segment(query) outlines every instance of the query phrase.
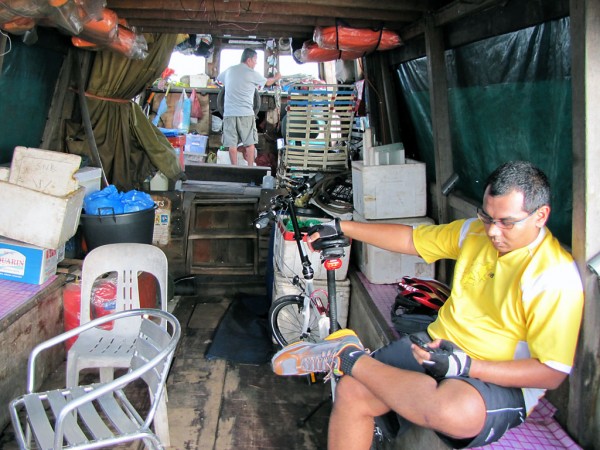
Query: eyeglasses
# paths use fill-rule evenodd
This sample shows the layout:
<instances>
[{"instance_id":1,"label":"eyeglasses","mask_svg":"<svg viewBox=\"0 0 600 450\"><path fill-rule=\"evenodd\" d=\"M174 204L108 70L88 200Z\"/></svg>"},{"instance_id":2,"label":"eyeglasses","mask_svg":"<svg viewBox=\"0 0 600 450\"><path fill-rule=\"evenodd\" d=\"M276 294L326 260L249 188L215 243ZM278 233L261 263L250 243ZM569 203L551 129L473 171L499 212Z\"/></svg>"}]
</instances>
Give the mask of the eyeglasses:
<instances>
[{"instance_id":1,"label":"eyeglasses","mask_svg":"<svg viewBox=\"0 0 600 450\"><path fill-rule=\"evenodd\" d=\"M499 228L504 229L511 229L517 224L521 223L525 221L538 211L539 207L529 213L525 218L515 221L503 219L493 219L486 213L482 210L478 208L477 212L477 216L485 225L489 225L493 224Z\"/></svg>"}]
</instances>

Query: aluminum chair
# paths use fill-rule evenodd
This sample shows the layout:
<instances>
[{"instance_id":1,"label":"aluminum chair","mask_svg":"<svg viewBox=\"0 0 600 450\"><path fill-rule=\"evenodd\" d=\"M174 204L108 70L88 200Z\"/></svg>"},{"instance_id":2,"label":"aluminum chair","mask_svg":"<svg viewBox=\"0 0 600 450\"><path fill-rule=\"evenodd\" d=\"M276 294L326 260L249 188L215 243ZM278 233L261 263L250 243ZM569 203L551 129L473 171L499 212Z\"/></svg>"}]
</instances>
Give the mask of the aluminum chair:
<instances>
[{"instance_id":1,"label":"aluminum chair","mask_svg":"<svg viewBox=\"0 0 600 450\"><path fill-rule=\"evenodd\" d=\"M156 309L133 309L119 312L93 320L44 342L35 347L29 357L27 380L27 393L10 402L9 407L15 435L21 449L75 449L112 448L123 443L142 440L147 447L158 449L164 448L159 438L150 428L164 393L168 374L181 332L179 321L170 313ZM115 325L121 322L130 323L132 318L138 324L135 328L136 338L127 372L114 380L83 386L75 386L44 392L33 392L40 383L35 375L44 372L36 366L36 359L40 353L75 336L81 337L102 325L114 321ZM137 389L145 388L149 394L150 406L146 410L128 399L126 392L130 394L132 384Z\"/></svg>"},{"instance_id":2,"label":"aluminum chair","mask_svg":"<svg viewBox=\"0 0 600 450\"><path fill-rule=\"evenodd\" d=\"M84 324L93 319L91 303L93 286L97 278L112 272L117 272L117 286L115 312L140 308L138 281L138 272L148 272L156 278L160 294L160 310L167 311L167 292L168 264L166 256L162 250L150 244L132 243L117 243L100 246L90 251L83 261L81 284L80 324ZM77 339L67 353L66 380L66 387L79 385L79 374L82 369L91 368L99 369L101 383L113 380L114 369L129 367L135 343L138 317L132 318L114 323L111 330L96 328ZM170 446L168 419L165 394L162 401L155 422L155 429L164 446Z\"/></svg>"}]
</instances>

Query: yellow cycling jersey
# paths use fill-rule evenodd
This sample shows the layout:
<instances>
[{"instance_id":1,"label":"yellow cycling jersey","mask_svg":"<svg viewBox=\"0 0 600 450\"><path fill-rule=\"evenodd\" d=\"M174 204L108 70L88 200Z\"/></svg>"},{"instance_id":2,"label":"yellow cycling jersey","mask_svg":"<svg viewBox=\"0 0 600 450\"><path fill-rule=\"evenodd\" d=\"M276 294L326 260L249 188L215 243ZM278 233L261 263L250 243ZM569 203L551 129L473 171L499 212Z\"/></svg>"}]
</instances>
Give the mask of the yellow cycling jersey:
<instances>
[{"instance_id":1,"label":"yellow cycling jersey","mask_svg":"<svg viewBox=\"0 0 600 450\"><path fill-rule=\"evenodd\" d=\"M429 263L443 258L456 259L452 288L452 294L440 311L437 320L429 326L428 331L432 338L441 338L453 342L474 358L499 361L533 357L559 371L569 373L573 363L583 307L583 290L578 270L570 254L563 249L547 228L542 229L535 241L529 245L500 256L487 237L483 224L475 219L456 221L446 225L426 225L416 228L413 233L414 244L421 257Z\"/></svg>"}]
</instances>

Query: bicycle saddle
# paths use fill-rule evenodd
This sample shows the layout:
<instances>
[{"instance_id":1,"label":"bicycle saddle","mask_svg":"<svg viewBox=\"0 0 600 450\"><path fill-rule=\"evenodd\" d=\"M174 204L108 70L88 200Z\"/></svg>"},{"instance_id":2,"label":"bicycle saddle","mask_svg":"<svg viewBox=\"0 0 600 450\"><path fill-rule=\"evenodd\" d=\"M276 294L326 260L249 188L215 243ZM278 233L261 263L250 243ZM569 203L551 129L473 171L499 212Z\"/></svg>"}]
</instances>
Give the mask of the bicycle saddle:
<instances>
[{"instance_id":1,"label":"bicycle saddle","mask_svg":"<svg viewBox=\"0 0 600 450\"><path fill-rule=\"evenodd\" d=\"M313 249L319 251L325 251L331 249L345 247L350 245L350 239L344 236L336 236L338 237L326 238L321 238L311 243Z\"/></svg>"}]
</instances>

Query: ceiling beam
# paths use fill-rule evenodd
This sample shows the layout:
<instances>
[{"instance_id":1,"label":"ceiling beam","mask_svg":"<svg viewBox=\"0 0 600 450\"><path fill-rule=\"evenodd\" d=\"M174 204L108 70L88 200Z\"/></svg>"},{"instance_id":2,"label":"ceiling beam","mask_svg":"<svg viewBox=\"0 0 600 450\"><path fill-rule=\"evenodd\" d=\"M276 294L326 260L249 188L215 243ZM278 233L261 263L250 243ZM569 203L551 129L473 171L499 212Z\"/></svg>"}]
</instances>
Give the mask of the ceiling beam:
<instances>
[{"instance_id":1,"label":"ceiling beam","mask_svg":"<svg viewBox=\"0 0 600 450\"><path fill-rule=\"evenodd\" d=\"M155 23L137 23L133 20L130 24L135 25L140 32L165 33L210 34L214 36L230 36L243 38L247 38L252 36L262 38L285 38L290 37L295 38L310 39L313 33L314 27L298 26L290 26L255 24L233 24L209 25L200 23L187 25L185 32L179 25L175 27L162 21Z\"/></svg>"},{"instance_id":2,"label":"ceiling beam","mask_svg":"<svg viewBox=\"0 0 600 450\"><path fill-rule=\"evenodd\" d=\"M217 16L227 15L228 20L257 16L261 19L274 21L270 12L276 11L277 20L281 23L285 23L291 17L310 17L334 19L330 7L293 4L284 4L280 2L253 2L250 9L241 10L232 3L218 3L214 9L200 5L192 9L182 9L179 3L179 8L167 9L169 8L156 9L125 7L122 3L129 3L130 0L126 0L113 8L119 16L129 19L154 19L171 18L179 20L197 20L212 21ZM369 8L347 8L336 12L335 18L346 19L360 19L372 21L379 21L385 24L396 22L410 22L418 19L421 15L415 12L387 11Z\"/></svg>"},{"instance_id":3,"label":"ceiling beam","mask_svg":"<svg viewBox=\"0 0 600 450\"><path fill-rule=\"evenodd\" d=\"M320 26L327 27L336 25L335 18L324 16L319 17L293 16L285 16L270 14L245 14L240 17L234 17L223 12L212 14L208 17L199 17L194 20L190 20L183 12L157 11L149 11L136 17L132 16L127 16L130 23L134 23L138 25L147 27L162 26L178 29L182 32L187 32L188 29L202 25L212 27L228 26L226 24L236 24L241 27L246 28L258 25L302 26L313 27ZM352 24L358 28L365 27L373 27L376 22L360 19L358 19ZM396 29L402 26L405 22L396 22L387 24L388 29Z\"/></svg>"},{"instance_id":4,"label":"ceiling beam","mask_svg":"<svg viewBox=\"0 0 600 450\"><path fill-rule=\"evenodd\" d=\"M343 13L344 9L351 9L360 8L368 10L381 10L390 12L401 11L421 13L436 10L447 2L440 0L405 0L401 1L391 0L380 0L376 1L366 0L277 0L277 2L271 2L264 0L241 1L205 0L108 0L107 7L111 9L123 8L132 9L157 9L193 11L204 9L210 11L224 6L233 7L237 6L241 9L258 7L262 4L282 3L291 6L311 7L316 6L326 7L329 15L336 16ZM275 9L269 5L269 10Z\"/></svg>"}]
</instances>

